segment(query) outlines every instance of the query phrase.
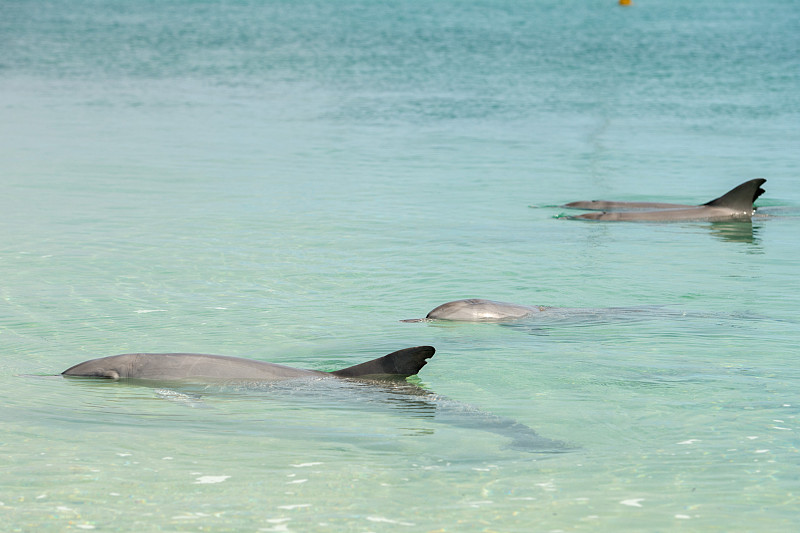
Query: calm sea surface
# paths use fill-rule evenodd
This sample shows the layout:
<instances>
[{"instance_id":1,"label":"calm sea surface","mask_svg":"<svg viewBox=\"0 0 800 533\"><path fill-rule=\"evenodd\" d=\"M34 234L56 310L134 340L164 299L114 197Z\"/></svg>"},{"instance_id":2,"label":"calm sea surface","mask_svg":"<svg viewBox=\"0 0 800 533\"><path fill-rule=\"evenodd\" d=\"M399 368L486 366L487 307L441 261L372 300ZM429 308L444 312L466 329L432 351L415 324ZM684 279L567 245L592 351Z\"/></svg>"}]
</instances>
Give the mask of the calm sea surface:
<instances>
[{"instance_id":1,"label":"calm sea surface","mask_svg":"<svg viewBox=\"0 0 800 533\"><path fill-rule=\"evenodd\" d=\"M174 1L0 0L0 516L3 531L601 531L795 531L800 513L800 2L789 0L638 0L627 9L613 1ZM84 359L137 351L219 353L326 371L346 367L398 349L430 343L438 352L408 387L331 382L183 387L62 379L59 372ZM753 223L594 223L561 219L563 202L595 198L703 203L756 176L768 179ZM446 301L469 297L592 310L515 324L403 323Z\"/></svg>"}]
</instances>

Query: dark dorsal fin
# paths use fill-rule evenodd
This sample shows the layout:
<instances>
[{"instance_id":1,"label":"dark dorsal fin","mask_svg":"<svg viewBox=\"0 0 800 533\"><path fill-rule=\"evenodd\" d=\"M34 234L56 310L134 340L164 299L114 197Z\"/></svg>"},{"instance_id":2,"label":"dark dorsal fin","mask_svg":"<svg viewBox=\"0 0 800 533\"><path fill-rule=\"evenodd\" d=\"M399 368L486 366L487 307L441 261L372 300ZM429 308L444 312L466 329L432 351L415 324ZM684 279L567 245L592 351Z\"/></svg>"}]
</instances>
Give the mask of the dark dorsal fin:
<instances>
[{"instance_id":1,"label":"dark dorsal fin","mask_svg":"<svg viewBox=\"0 0 800 533\"><path fill-rule=\"evenodd\" d=\"M748 181L739 185L720 197L710 201L703 205L707 206L731 208L737 211L748 211L753 209L753 204L758 197L762 195L765 191L761 186L767 181L759 178Z\"/></svg>"},{"instance_id":2,"label":"dark dorsal fin","mask_svg":"<svg viewBox=\"0 0 800 533\"><path fill-rule=\"evenodd\" d=\"M400 350L376 359L330 373L339 377L387 376L406 377L417 374L422 367L426 364L428 359L434 355L435 349L430 346L420 346Z\"/></svg>"}]
</instances>

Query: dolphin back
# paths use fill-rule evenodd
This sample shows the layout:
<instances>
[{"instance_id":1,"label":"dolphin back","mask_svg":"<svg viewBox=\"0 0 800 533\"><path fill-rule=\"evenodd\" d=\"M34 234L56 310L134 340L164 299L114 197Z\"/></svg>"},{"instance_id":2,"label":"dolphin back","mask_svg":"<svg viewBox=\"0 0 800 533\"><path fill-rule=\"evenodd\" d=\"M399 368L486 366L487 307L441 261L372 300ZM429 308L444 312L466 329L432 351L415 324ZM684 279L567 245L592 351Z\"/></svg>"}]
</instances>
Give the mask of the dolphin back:
<instances>
[{"instance_id":1,"label":"dolphin back","mask_svg":"<svg viewBox=\"0 0 800 533\"><path fill-rule=\"evenodd\" d=\"M748 181L737 186L718 198L710 201L703 205L711 207L719 207L731 209L738 212L744 212L753 211L753 202L766 191L761 187L767 180L759 178Z\"/></svg>"},{"instance_id":2,"label":"dolphin back","mask_svg":"<svg viewBox=\"0 0 800 533\"><path fill-rule=\"evenodd\" d=\"M590 201L577 201L568 203L560 206L564 208L598 211L636 210L653 209L668 209L690 207L690 205L669 203L653 202L617 201L592 200Z\"/></svg>"},{"instance_id":3,"label":"dolphin back","mask_svg":"<svg viewBox=\"0 0 800 533\"><path fill-rule=\"evenodd\" d=\"M392 377L405 378L417 374L420 370L435 353L435 349L431 346L418 346L397 351L376 359L330 373L338 377L353 378L370 376L381 377Z\"/></svg>"},{"instance_id":4,"label":"dolphin back","mask_svg":"<svg viewBox=\"0 0 800 533\"><path fill-rule=\"evenodd\" d=\"M418 373L435 351L432 346L421 346L397 351L376 359L334 372L324 372L297 368L249 359L216 355L184 353L134 353L105 357L79 363L61 373L65 376L94 377L118 380L127 378L151 380L198 379L222 379L265 380L269 381L307 377L335 376L340 377L362 377L367 376L404 378Z\"/></svg>"},{"instance_id":5,"label":"dolphin back","mask_svg":"<svg viewBox=\"0 0 800 533\"><path fill-rule=\"evenodd\" d=\"M207 354L185 353L131 353L94 359L77 364L61 373L65 376L94 377L113 379L174 380L194 379L205 380L233 379L252 380L277 380L311 376L325 376L324 372L294 368L277 364L242 358Z\"/></svg>"}]
</instances>

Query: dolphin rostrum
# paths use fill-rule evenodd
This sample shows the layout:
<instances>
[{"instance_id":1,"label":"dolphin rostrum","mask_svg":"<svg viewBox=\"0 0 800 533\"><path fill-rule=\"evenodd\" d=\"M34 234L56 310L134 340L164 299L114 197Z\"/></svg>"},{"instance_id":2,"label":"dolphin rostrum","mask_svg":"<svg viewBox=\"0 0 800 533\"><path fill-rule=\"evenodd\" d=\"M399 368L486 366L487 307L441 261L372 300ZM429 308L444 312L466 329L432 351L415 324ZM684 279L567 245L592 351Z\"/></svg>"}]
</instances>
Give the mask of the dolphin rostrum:
<instances>
[{"instance_id":1,"label":"dolphin rostrum","mask_svg":"<svg viewBox=\"0 0 800 533\"><path fill-rule=\"evenodd\" d=\"M693 205L647 202L593 201L578 201L568 203L562 206L568 208L603 211L598 213L590 213L566 217L573 219L612 221L678 221L701 220L715 221L726 220L749 220L757 210L752 203L765 192L762 186L767 180L759 178L741 184L721 196L702 205Z\"/></svg>"},{"instance_id":2,"label":"dolphin rostrum","mask_svg":"<svg viewBox=\"0 0 800 533\"><path fill-rule=\"evenodd\" d=\"M332 372L301 369L277 364L242 358L214 355L183 353L131 353L94 359L77 364L61 373L65 376L106 378L115 380L124 379L157 380L223 380L274 381L303 378L335 377L344 378L404 378L416 374L436 352L432 346L420 346L400 350L370 361Z\"/></svg>"}]
</instances>

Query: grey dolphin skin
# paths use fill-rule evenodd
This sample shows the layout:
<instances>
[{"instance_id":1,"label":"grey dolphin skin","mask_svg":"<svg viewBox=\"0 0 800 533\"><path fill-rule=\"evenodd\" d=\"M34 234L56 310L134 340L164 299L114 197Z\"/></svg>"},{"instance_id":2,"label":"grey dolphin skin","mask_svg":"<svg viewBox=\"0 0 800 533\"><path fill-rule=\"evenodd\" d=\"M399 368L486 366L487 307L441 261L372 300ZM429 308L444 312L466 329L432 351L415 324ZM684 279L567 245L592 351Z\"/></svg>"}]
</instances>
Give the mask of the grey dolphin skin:
<instances>
[{"instance_id":1,"label":"grey dolphin skin","mask_svg":"<svg viewBox=\"0 0 800 533\"><path fill-rule=\"evenodd\" d=\"M249 359L214 355L183 353L132 353L93 359L76 365L62 372L62 376L104 378L108 379L171 380L223 380L274 381L303 378L337 377L342 378L404 378L416 374L436 352L432 346L420 346L400 350L370 361L332 372L301 369Z\"/></svg>"},{"instance_id":2,"label":"grey dolphin skin","mask_svg":"<svg viewBox=\"0 0 800 533\"><path fill-rule=\"evenodd\" d=\"M571 202L562 206L568 208L603 211L598 213L590 213L566 217L572 219L611 221L686 221L697 220L712 221L735 220L749 220L757 210L752 203L766 191L761 187L767 180L759 178L748 181L737 186L718 198L701 205L692 205L644 202L594 201L583 201Z\"/></svg>"},{"instance_id":3,"label":"grey dolphin skin","mask_svg":"<svg viewBox=\"0 0 800 533\"><path fill-rule=\"evenodd\" d=\"M521 319L546 310L546 307L535 307L482 299L462 299L443 304L430 311L424 319L407 319L402 322L415 322L435 320L468 321L472 322L483 321L497 321Z\"/></svg>"}]
</instances>

